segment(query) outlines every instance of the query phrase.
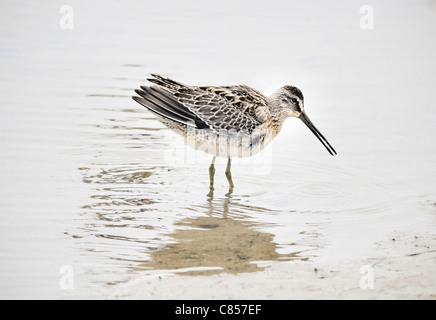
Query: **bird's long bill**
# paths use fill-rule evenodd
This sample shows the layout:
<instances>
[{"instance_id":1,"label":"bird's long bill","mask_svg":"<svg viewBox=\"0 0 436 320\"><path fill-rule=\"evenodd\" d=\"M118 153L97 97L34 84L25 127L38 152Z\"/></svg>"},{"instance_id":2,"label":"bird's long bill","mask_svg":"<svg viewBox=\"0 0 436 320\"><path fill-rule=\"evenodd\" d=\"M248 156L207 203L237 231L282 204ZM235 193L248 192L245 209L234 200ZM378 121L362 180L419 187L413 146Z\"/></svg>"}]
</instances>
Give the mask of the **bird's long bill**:
<instances>
[{"instance_id":1,"label":"bird's long bill","mask_svg":"<svg viewBox=\"0 0 436 320\"><path fill-rule=\"evenodd\" d=\"M327 150L332 156L337 154L333 147L331 146L327 140L320 132L310 120L305 113L304 111L299 117L314 134L321 142Z\"/></svg>"}]
</instances>

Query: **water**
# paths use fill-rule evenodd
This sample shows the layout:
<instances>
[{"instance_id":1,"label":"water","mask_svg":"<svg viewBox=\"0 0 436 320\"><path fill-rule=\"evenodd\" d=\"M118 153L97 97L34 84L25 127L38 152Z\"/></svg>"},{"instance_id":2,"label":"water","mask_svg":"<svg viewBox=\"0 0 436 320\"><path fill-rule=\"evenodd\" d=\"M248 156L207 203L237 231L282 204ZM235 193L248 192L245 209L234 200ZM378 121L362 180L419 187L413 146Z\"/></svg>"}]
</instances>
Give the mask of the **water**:
<instances>
[{"instance_id":1,"label":"water","mask_svg":"<svg viewBox=\"0 0 436 320\"><path fill-rule=\"evenodd\" d=\"M52 298L86 296L153 273L201 274L253 272L261 270L271 261L333 262L342 258L367 257L374 253L374 243L395 230L407 232L434 231L436 136L433 91L435 86L436 16L434 1L368 3L374 7L374 30L360 29L360 1L309 2L297 6L282 2L212 2L206 6L198 1L145 4L141 1L93 3L69 2L74 10L74 30L62 30L59 25L61 2L3 1L1 5L0 80L1 87L0 170L1 247L0 290L2 298ZM217 161L214 197L207 196L209 157L186 150L179 139L130 98L134 88L145 84L149 73L158 73L189 84L207 85L246 84L268 94L285 84L297 85L304 93L307 114L339 153L332 158L299 119L288 119L282 132L265 151L252 159L234 160L232 170L236 190L228 196L224 160ZM68 291L60 285L62 265L74 269L74 290Z\"/></svg>"}]
</instances>

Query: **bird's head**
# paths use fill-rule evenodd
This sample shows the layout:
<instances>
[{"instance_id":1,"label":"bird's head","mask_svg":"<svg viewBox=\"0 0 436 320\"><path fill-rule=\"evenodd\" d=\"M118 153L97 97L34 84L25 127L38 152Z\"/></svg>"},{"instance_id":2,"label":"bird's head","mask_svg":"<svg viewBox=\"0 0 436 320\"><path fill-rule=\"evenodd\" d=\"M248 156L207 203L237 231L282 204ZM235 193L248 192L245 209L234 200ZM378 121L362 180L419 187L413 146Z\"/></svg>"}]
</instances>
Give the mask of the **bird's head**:
<instances>
[{"instance_id":1,"label":"bird's head","mask_svg":"<svg viewBox=\"0 0 436 320\"><path fill-rule=\"evenodd\" d=\"M315 126L310 120L305 112L304 105L304 97L301 91L296 87L287 85L274 92L270 97L270 101L276 108L279 117L283 119L285 118L292 117L299 118L314 134L321 142L330 154L333 155L337 154L333 147L329 143L326 139Z\"/></svg>"},{"instance_id":2,"label":"bird's head","mask_svg":"<svg viewBox=\"0 0 436 320\"><path fill-rule=\"evenodd\" d=\"M287 86L282 87L271 95L270 97L272 104L278 108L277 110L280 116L284 118L293 117L299 117L304 111L304 98L302 93L297 87L287 85Z\"/></svg>"}]
</instances>

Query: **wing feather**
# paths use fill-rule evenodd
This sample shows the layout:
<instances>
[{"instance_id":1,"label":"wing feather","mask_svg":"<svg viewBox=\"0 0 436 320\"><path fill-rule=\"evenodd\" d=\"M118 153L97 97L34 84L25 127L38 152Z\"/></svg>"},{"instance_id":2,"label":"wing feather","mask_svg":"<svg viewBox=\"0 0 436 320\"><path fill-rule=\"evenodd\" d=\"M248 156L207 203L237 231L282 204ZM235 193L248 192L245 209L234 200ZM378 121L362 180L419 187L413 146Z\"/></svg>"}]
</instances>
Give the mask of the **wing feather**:
<instances>
[{"instance_id":1,"label":"wing feather","mask_svg":"<svg viewBox=\"0 0 436 320\"><path fill-rule=\"evenodd\" d=\"M151 75L155 78L147 79L160 87L150 87L152 94L152 101L155 105L159 101L162 108L169 112L171 108L172 113L184 119L192 119L194 115L198 122L202 123L203 127L207 127L215 131L224 130L234 130L238 131L243 130L252 131L261 124L266 121L268 111L266 98L261 93L254 89L244 85L215 87L209 86L189 86L158 75Z\"/></svg>"},{"instance_id":2,"label":"wing feather","mask_svg":"<svg viewBox=\"0 0 436 320\"><path fill-rule=\"evenodd\" d=\"M239 131L243 129L251 132L255 128L266 121L268 111L266 98L258 91L245 85L216 87L210 86L189 86L173 80L156 75L151 75L155 78L147 79L151 82L161 87L165 88L167 98L173 97L188 110L200 119L211 129L215 131L223 130L234 130Z\"/></svg>"}]
</instances>

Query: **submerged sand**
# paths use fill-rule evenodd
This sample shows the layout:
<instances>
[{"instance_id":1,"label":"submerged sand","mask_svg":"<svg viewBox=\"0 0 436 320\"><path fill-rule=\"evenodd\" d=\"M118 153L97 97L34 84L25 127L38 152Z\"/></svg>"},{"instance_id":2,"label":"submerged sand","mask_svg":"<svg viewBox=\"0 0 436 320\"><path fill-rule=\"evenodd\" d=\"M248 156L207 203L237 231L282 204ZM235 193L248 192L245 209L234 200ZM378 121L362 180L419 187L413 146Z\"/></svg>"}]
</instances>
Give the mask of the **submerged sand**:
<instances>
[{"instance_id":1,"label":"submerged sand","mask_svg":"<svg viewBox=\"0 0 436 320\"><path fill-rule=\"evenodd\" d=\"M116 287L105 297L121 299L125 298L132 299L436 299L436 277L434 273L436 262L436 235L428 233L419 233L409 234L396 232L388 238L375 244L377 254L370 258L362 259L343 258L335 263L296 260L287 262L271 262L263 271L242 273L231 273L227 272L206 276L181 275L159 272L149 274L140 279ZM95 292L96 297L100 294Z\"/></svg>"}]
</instances>

